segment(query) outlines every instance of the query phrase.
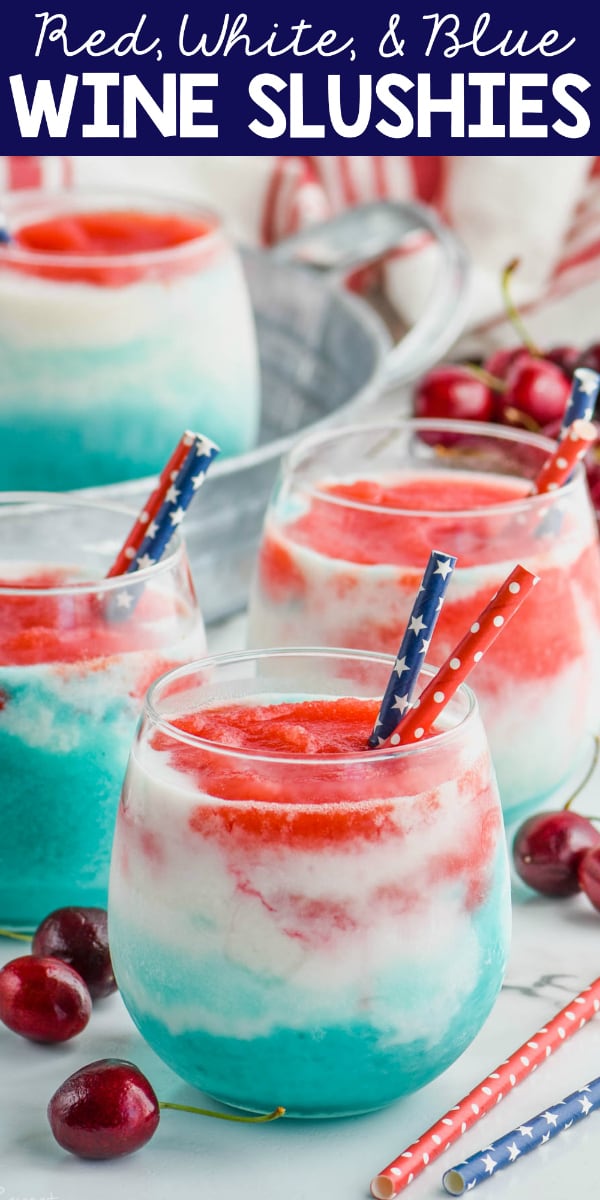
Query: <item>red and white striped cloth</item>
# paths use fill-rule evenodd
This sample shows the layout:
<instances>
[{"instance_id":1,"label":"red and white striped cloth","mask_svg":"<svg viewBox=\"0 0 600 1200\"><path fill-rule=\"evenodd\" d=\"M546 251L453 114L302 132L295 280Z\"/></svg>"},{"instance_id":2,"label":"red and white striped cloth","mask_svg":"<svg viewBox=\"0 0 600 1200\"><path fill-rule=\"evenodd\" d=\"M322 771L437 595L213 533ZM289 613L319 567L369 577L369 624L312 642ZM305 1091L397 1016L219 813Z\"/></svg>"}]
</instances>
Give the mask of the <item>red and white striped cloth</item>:
<instances>
[{"instance_id":1,"label":"red and white striped cloth","mask_svg":"<svg viewBox=\"0 0 600 1200\"><path fill-rule=\"evenodd\" d=\"M72 178L73 162L69 157L50 156L46 157L26 156L0 157L0 191L44 187L59 188L70 183Z\"/></svg>"},{"instance_id":2,"label":"red and white striped cloth","mask_svg":"<svg viewBox=\"0 0 600 1200\"><path fill-rule=\"evenodd\" d=\"M0 183L9 188L67 183L141 186L171 191L208 202L222 211L235 235L245 242L269 245L305 226L355 204L379 198L420 201L434 207L445 222L454 229L471 255L473 274L470 315L460 349L472 354L515 339L504 317L500 286L501 269L513 258L521 259L511 287L533 337L543 344L572 341L579 346L600 337L600 159L581 156L366 156L310 157L180 156L130 157L83 156L78 158L6 158L1 161ZM431 247L417 240L380 266L383 284L391 301L408 322L419 312L430 273Z\"/></svg>"}]
</instances>

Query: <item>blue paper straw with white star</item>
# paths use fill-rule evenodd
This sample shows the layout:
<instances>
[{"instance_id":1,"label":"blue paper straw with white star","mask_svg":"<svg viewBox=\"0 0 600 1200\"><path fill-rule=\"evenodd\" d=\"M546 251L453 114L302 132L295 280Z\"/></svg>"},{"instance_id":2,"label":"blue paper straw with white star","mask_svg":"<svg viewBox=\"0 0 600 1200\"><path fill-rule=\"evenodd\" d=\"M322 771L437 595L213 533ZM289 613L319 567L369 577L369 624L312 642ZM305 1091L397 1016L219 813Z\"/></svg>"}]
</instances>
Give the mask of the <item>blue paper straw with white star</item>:
<instances>
[{"instance_id":1,"label":"blue paper straw with white star","mask_svg":"<svg viewBox=\"0 0 600 1200\"><path fill-rule=\"evenodd\" d=\"M127 568L128 574L151 566L160 560L172 536L181 523L194 496L203 483L212 462L219 452L219 448L209 439L197 434L182 465L165 494L165 499L155 518L150 524L135 556Z\"/></svg>"},{"instance_id":2,"label":"blue paper straw with white star","mask_svg":"<svg viewBox=\"0 0 600 1200\"><path fill-rule=\"evenodd\" d=\"M600 386L600 374L590 368L582 367L574 369L571 392L561 426L560 437L562 438L575 420L581 419L587 421L592 419Z\"/></svg>"},{"instance_id":3,"label":"blue paper straw with white star","mask_svg":"<svg viewBox=\"0 0 600 1200\"><path fill-rule=\"evenodd\" d=\"M600 1078L596 1078L586 1085L509 1132L496 1141L444 1173L442 1181L445 1191L452 1196L460 1196L490 1178L497 1172L511 1165L524 1155L539 1147L587 1116L600 1106Z\"/></svg>"},{"instance_id":4,"label":"blue paper straw with white star","mask_svg":"<svg viewBox=\"0 0 600 1200\"><path fill-rule=\"evenodd\" d=\"M193 497L203 483L211 463L220 450L214 443L202 435L186 431L183 435L160 476L158 486L147 500L130 533L108 573L108 578L129 578L139 571L152 566L162 557L172 536L181 523ZM132 614L144 589L143 582L134 587L132 578L132 586L112 591L106 596L102 608L104 618L111 622L125 619Z\"/></svg>"},{"instance_id":5,"label":"blue paper straw with white star","mask_svg":"<svg viewBox=\"0 0 600 1200\"><path fill-rule=\"evenodd\" d=\"M600 374L591 368L581 367L574 370L571 391L558 437L561 442L568 434L570 428L576 420L584 420L590 422L593 416L600 386ZM553 533L557 534L561 529L564 514L559 506L554 506L543 518L533 535L537 537Z\"/></svg>"},{"instance_id":6,"label":"blue paper straw with white star","mask_svg":"<svg viewBox=\"0 0 600 1200\"><path fill-rule=\"evenodd\" d=\"M411 705L412 697L433 633L456 562L455 557L436 550L431 553L381 704L378 716L368 742L369 747L374 749L382 745L398 726Z\"/></svg>"}]
</instances>

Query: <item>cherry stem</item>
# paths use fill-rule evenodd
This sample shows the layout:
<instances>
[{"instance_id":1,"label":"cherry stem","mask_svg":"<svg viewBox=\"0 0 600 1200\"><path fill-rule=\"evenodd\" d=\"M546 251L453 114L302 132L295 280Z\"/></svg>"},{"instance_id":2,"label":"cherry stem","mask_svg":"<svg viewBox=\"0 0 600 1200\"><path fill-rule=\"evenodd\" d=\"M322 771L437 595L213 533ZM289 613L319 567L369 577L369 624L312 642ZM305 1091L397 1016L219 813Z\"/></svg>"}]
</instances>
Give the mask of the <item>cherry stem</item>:
<instances>
[{"instance_id":1,"label":"cherry stem","mask_svg":"<svg viewBox=\"0 0 600 1200\"><path fill-rule=\"evenodd\" d=\"M580 795L592 776L597 765L600 755L600 735L594 735L594 750L591 763L583 779L577 788L564 805L564 811L569 811L576 798ZM589 818L593 820L597 820L600 818Z\"/></svg>"},{"instance_id":2,"label":"cherry stem","mask_svg":"<svg viewBox=\"0 0 600 1200\"><path fill-rule=\"evenodd\" d=\"M256 1116L244 1116L218 1112L211 1110L169 1102L159 1101L159 1109L170 1109L187 1112L232 1122L247 1123L267 1123L278 1119L284 1115L286 1111L284 1107L279 1106L270 1113Z\"/></svg>"},{"instance_id":3,"label":"cherry stem","mask_svg":"<svg viewBox=\"0 0 600 1200\"><path fill-rule=\"evenodd\" d=\"M539 423L527 413L515 406L505 406L503 413L503 418L504 422L510 425L516 425L530 432L537 433L541 431L541 427Z\"/></svg>"},{"instance_id":4,"label":"cherry stem","mask_svg":"<svg viewBox=\"0 0 600 1200\"><path fill-rule=\"evenodd\" d=\"M507 390L507 386L506 382L495 376L477 363L468 362L466 365L469 371L477 378L495 392L502 393Z\"/></svg>"},{"instance_id":5,"label":"cherry stem","mask_svg":"<svg viewBox=\"0 0 600 1200\"><path fill-rule=\"evenodd\" d=\"M510 283L512 275L519 265L519 259L515 259L509 262L502 273L501 288L506 313L513 326L519 335L524 345L533 357L542 357L540 349L531 338L513 301L510 292Z\"/></svg>"},{"instance_id":6,"label":"cherry stem","mask_svg":"<svg viewBox=\"0 0 600 1200\"><path fill-rule=\"evenodd\" d=\"M0 928L0 937L29 942L32 940L32 936L12 931L4 928Z\"/></svg>"}]
</instances>

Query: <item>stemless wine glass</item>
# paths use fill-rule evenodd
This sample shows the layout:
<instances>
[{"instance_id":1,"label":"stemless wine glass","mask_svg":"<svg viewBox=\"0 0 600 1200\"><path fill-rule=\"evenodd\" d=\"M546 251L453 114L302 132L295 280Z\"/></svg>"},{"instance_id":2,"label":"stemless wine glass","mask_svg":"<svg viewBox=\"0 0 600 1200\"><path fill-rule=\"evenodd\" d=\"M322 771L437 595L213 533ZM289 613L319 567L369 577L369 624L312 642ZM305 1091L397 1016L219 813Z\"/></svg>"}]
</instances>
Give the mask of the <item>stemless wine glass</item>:
<instances>
[{"instance_id":1,"label":"stemless wine glass","mask_svg":"<svg viewBox=\"0 0 600 1200\"><path fill-rule=\"evenodd\" d=\"M452 1063L482 1027L501 985L509 942L510 906L507 858L500 805L486 738L472 691L463 686L444 714L444 731L409 748L371 751L365 749L394 658L342 650L274 650L211 657L165 674L151 687L132 749L116 825L109 889L109 932L112 960L123 1000L148 1044L185 1080L236 1107L262 1112L281 1104L292 1117L330 1117L375 1110L424 1085Z\"/></svg>"},{"instance_id":2,"label":"stemless wine glass","mask_svg":"<svg viewBox=\"0 0 600 1200\"><path fill-rule=\"evenodd\" d=\"M175 443L182 428L200 428L220 446L224 455L247 451L256 441L259 411L258 362L253 314L239 255L217 214L167 195L74 188L60 192L24 191L5 197L2 210L12 239L0 247L0 475L4 488L34 487L60 489L99 485L152 475L163 467L165 447Z\"/></svg>"},{"instance_id":3,"label":"stemless wine glass","mask_svg":"<svg viewBox=\"0 0 600 1200\"><path fill-rule=\"evenodd\" d=\"M531 494L533 481L556 444L542 437L492 425L423 419L350 426L300 439L285 460L268 509L250 601L249 645L339 645L394 652L406 623L430 550L441 550L459 559L427 657L435 664L444 660L518 561L538 575L541 581L518 620L512 623L478 667L474 685L488 733L506 817L510 823L538 805L580 766L597 723L600 682L600 559L597 528L582 466L560 491L544 495Z\"/></svg>"},{"instance_id":4,"label":"stemless wine glass","mask_svg":"<svg viewBox=\"0 0 600 1200\"><path fill-rule=\"evenodd\" d=\"M106 905L110 851L115 815L131 740L147 685L166 668L205 652L205 635L183 543L175 537L162 561L133 575L103 578L132 524L131 513L71 496L41 493L0 493L0 880L0 925L33 926L52 909L67 904Z\"/></svg>"}]
</instances>

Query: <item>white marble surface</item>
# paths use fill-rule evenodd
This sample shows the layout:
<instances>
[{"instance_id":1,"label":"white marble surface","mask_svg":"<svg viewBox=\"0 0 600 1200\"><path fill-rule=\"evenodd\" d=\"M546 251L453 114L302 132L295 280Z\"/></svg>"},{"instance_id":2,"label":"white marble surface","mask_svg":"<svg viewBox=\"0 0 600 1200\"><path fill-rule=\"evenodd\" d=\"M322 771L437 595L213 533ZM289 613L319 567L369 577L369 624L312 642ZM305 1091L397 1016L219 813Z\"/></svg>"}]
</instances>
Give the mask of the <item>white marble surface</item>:
<instances>
[{"instance_id":1,"label":"white marble surface","mask_svg":"<svg viewBox=\"0 0 600 1200\"><path fill-rule=\"evenodd\" d=\"M600 916L582 896L566 901L547 900L515 890L513 946L504 988L483 1030L457 1063L421 1092L377 1114L336 1122L281 1122L261 1127L228 1124L177 1112L164 1112L155 1138L134 1156L106 1163L85 1163L63 1152L53 1140L46 1118L47 1100L65 1077L82 1065L107 1055L130 1059L146 1072L161 1099L185 1103L211 1103L178 1080L140 1039L117 995L97 1006L87 1029L76 1039L57 1048L31 1044L0 1027L0 1200L146 1200L281 1200L366 1200L371 1178L600 973ZM597 1017L428 1168L405 1192L413 1200L440 1200L442 1171L600 1074L600 1021ZM598 1142L600 1115L596 1114L487 1182L482 1195L510 1200L585 1200L596 1193L600 1172ZM237 649L243 642L243 617L208 632L211 650ZM578 805L579 812L600 812L600 774L597 770ZM17 955L17 942L0 942L0 963Z\"/></svg>"}]
</instances>

